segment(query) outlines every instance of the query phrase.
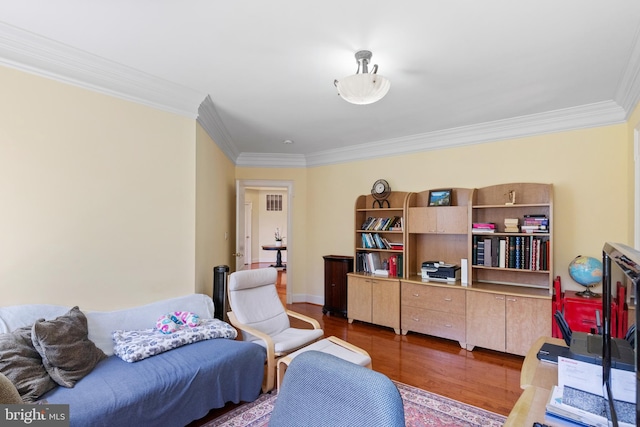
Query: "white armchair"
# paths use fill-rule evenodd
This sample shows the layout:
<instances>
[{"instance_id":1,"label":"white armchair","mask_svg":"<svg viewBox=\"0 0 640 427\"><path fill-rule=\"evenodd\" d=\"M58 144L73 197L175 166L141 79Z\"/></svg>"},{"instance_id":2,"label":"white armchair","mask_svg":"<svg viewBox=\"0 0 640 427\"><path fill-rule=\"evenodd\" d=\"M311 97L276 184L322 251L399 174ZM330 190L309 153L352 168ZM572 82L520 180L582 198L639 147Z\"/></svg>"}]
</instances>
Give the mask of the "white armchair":
<instances>
[{"instance_id":1,"label":"white armchair","mask_svg":"<svg viewBox=\"0 0 640 427\"><path fill-rule=\"evenodd\" d=\"M245 270L232 273L229 277L228 288L229 303L231 310L228 314L230 323L241 331L243 340L254 342L263 346L267 349L266 372L262 387L264 392L270 391L274 387L277 363L278 359L321 338L324 333L319 324L315 319L287 309L283 305L280 300L276 289L277 271L274 267L261 269ZM312 329L291 328L289 316L297 318L310 324Z\"/></svg>"}]
</instances>

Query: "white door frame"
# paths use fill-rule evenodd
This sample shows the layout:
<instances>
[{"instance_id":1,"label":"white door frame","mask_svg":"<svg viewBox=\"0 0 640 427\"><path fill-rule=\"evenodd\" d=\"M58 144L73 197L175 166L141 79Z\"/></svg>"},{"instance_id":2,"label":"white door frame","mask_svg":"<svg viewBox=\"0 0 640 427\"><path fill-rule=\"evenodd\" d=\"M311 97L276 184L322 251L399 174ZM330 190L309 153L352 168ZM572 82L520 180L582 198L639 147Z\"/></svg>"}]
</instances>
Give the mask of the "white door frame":
<instances>
[{"instance_id":1,"label":"white door frame","mask_svg":"<svg viewBox=\"0 0 640 427\"><path fill-rule=\"evenodd\" d=\"M640 123L634 128L634 241L635 249L640 250Z\"/></svg>"},{"instance_id":2,"label":"white door frame","mask_svg":"<svg viewBox=\"0 0 640 427\"><path fill-rule=\"evenodd\" d=\"M244 259L245 264L250 264L253 262L252 255L252 202L245 202L245 246Z\"/></svg>"},{"instance_id":3,"label":"white door frame","mask_svg":"<svg viewBox=\"0 0 640 427\"><path fill-rule=\"evenodd\" d=\"M294 245L295 247L294 231L292 223L293 209L294 187L293 181L285 180L250 180L244 180L240 179L236 181L236 205L237 209L236 216L236 253L244 253L245 248L240 248L241 243L238 239L240 238L239 233L240 228L244 229L245 207L244 203L245 197L245 191L247 187L257 187L284 188L287 192L287 268L286 293L286 300L287 304L292 304L292 297L290 289L293 289L293 279L294 275L290 273L296 270Z\"/></svg>"}]
</instances>

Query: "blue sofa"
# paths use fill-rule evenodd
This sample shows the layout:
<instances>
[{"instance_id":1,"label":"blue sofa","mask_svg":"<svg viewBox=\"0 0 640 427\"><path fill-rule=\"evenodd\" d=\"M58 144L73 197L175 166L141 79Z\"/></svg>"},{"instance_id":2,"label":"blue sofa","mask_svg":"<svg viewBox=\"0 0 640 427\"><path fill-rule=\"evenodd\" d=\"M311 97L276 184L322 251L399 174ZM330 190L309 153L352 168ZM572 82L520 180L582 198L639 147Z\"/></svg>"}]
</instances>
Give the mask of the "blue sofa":
<instances>
[{"instance_id":1,"label":"blue sofa","mask_svg":"<svg viewBox=\"0 0 640 427\"><path fill-rule=\"evenodd\" d=\"M263 379L266 350L257 344L226 338L207 339L178 347L132 363L125 361L114 354L113 331L151 328L163 313L177 311L192 311L204 319L213 319L213 306L210 296L195 294L128 309L110 312L85 312L88 326L88 336L107 356L71 388L57 386L39 398L51 404L70 404L70 426L183 426L206 415L211 409L223 407L227 402L251 402L259 396ZM0 332L9 333L17 328L26 326L40 318L52 319L67 312L69 307L44 305L0 307Z\"/></svg>"}]
</instances>

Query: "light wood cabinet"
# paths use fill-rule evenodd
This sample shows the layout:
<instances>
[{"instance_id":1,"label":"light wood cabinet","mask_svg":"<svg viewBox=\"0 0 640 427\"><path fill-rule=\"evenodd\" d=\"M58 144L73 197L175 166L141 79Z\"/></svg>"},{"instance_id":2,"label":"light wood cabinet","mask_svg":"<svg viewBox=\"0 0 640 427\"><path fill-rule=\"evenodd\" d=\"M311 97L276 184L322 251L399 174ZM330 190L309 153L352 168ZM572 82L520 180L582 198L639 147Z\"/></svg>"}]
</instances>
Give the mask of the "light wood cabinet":
<instances>
[{"instance_id":1,"label":"light wood cabinet","mask_svg":"<svg viewBox=\"0 0 640 427\"><path fill-rule=\"evenodd\" d=\"M467 317L467 349L472 350L476 346L503 352L506 350L506 339L505 294L500 294L477 292L468 292L466 309Z\"/></svg>"},{"instance_id":2,"label":"light wood cabinet","mask_svg":"<svg viewBox=\"0 0 640 427\"><path fill-rule=\"evenodd\" d=\"M393 328L396 334L400 334L400 283L398 279L368 276L356 273L352 273L348 275L347 288L347 314L349 323L358 320L382 326Z\"/></svg>"},{"instance_id":3,"label":"light wood cabinet","mask_svg":"<svg viewBox=\"0 0 640 427\"><path fill-rule=\"evenodd\" d=\"M468 232L468 206L439 206L437 207L409 207L409 218L408 229L410 233L464 234Z\"/></svg>"},{"instance_id":4,"label":"light wood cabinet","mask_svg":"<svg viewBox=\"0 0 640 427\"><path fill-rule=\"evenodd\" d=\"M466 310L467 320L467 349L472 350L476 346L524 356L535 341L541 336L549 336L551 328L551 302L550 298L527 297L522 295L490 292L483 292L468 290Z\"/></svg>"},{"instance_id":5,"label":"light wood cabinet","mask_svg":"<svg viewBox=\"0 0 640 427\"><path fill-rule=\"evenodd\" d=\"M428 283L421 283L401 281L401 323L403 336L410 331L427 334L458 341L462 347L466 348L465 337L466 333L465 328L465 290L457 286L443 285L439 286Z\"/></svg>"},{"instance_id":6,"label":"light wood cabinet","mask_svg":"<svg viewBox=\"0 0 640 427\"><path fill-rule=\"evenodd\" d=\"M550 336L551 326L551 303L550 299L544 298L530 298L522 296L506 295L506 352L519 355L526 355L529 349L538 338L542 336Z\"/></svg>"}]
</instances>

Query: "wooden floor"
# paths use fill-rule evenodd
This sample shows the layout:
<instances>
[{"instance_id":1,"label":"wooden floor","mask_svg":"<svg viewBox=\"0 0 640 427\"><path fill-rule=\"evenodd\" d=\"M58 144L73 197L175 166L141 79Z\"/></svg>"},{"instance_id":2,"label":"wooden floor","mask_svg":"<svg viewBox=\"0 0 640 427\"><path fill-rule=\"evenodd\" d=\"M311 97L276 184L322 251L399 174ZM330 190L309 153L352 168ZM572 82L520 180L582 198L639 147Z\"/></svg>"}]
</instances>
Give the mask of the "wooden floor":
<instances>
[{"instance_id":1,"label":"wooden floor","mask_svg":"<svg viewBox=\"0 0 640 427\"><path fill-rule=\"evenodd\" d=\"M521 393L520 385L520 371L523 361L523 357L476 348L473 352L462 349L457 342L432 337L411 332L405 336L395 334L392 329L356 321L351 324L343 317L323 315L321 306L305 303L294 303L286 306L290 309L308 315L318 320L324 330L326 336L336 336L366 350L372 358L373 369L386 375L391 379L435 393L503 415L508 415ZM230 405L225 409L213 411L205 419L189 424L194 427L223 413L236 405ZM286 272L280 275L286 282ZM292 319L292 325L296 326Z\"/></svg>"}]
</instances>

